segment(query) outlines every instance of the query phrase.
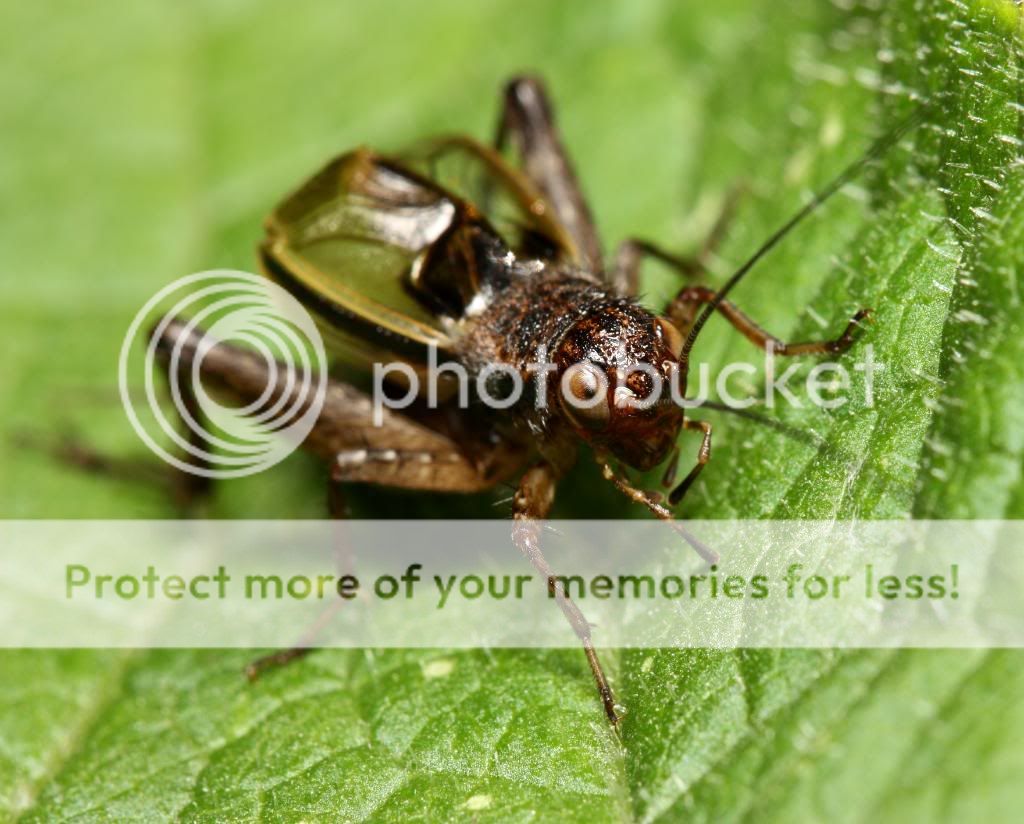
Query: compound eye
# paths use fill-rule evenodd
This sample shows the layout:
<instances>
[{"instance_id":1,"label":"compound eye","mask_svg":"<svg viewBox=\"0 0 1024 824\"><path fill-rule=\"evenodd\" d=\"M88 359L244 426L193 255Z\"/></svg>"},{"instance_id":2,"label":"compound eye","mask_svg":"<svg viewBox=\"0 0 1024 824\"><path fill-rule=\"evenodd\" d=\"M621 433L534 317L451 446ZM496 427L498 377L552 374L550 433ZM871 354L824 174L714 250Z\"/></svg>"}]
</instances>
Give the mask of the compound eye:
<instances>
[{"instance_id":1,"label":"compound eye","mask_svg":"<svg viewBox=\"0 0 1024 824\"><path fill-rule=\"evenodd\" d=\"M672 353L677 359L680 355L684 346L684 339L677 327L665 318L660 317L656 319L661 338Z\"/></svg>"},{"instance_id":2,"label":"compound eye","mask_svg":"<svg viewBox=\"0 0 1024 824\"><path fill-rule=\"evenodd\" d=\"M603 370L591 363L582 362L571 365L563 375L562 384L563 406L568 414L578 425L590 428L598 428L607 424L610 417L610 410L607 402L608 380Z\"/></svg>"}]
</instances>

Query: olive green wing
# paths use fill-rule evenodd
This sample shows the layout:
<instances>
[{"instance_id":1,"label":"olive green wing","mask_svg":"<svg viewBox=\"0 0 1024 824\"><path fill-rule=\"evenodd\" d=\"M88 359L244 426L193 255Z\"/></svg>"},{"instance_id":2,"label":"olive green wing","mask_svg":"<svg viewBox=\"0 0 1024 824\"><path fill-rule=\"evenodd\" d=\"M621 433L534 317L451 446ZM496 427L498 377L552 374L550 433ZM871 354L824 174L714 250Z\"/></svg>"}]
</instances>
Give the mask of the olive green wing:
<instances>
[{"instance_id":1,"label":"olive green wing","mask_svg":"<svg viewBox=\"0 0 1024 824\"><path fill-rule=\"evenodd\" d=\"M332 351L361 363L400 358L415 365L425 363L431 346L441 355L452 352L466 308L489 285L486 279L504 275L510 250L514 255L573 262L578 256L571 238L529 179L506 163L498 152L467 137L433 140L391 159L362 148L335 159L280 204L266 220L267 236L260 250L265 272L299 298L314 314Z\"/></svg>"},{"instance_id":2,"label":"olive green wing","mask_svg":"<svg viewBox=\"0 0 1024 824\"><path fill-rule=\"evenodd\" d=\"M442 352L452 349L450 326L411 284L411 278L435 244L458 224L462 205L444 190L363 148L338 157L277 206L266 220L266 237L259 252L266 273L299 298L316 317L331 348L372 360L393 356L421 362L432 345Z\"/></svg>"}]
</instances>

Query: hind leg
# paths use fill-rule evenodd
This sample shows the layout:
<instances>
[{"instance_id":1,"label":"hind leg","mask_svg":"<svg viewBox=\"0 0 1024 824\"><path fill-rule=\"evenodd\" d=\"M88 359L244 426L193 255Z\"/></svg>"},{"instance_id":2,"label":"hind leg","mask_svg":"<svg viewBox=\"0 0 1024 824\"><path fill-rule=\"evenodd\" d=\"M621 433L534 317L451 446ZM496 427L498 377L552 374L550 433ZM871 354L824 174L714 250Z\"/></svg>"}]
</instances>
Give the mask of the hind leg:
<instances>
[{"instance_id":1,"label":"hind leg","mask_svg":"<svg viewBox=\"0 0 1024 824\"><path fill-rule=\"evenodd\" d=\"M303 446L325 460L329 466L328 509L330 517L339 521L348 514L340 484L350 482L443 492L476 492L488 489L514 472L520 463L519 451L501 441L475 439L466 433L443 431L388 408L376 410L370 397L346 383L330 380L316 421ZM190 373L198 351L203 350L198 372L200 381L243 406L261 399L268 405L283 399L290 408L294 401L302 415L305 399L298 394L302 389L283 380L284 369L271 371L264 360L255 353L226 344L210 341L202 331L175 319L158 327L163 330L157 348L180 353L180 370ZM251 662L244 672L253 681L266 671L305 656L314 648L316 639L345 602L339 598L331 603L291 647L271 653ZM339 574L351 574L351 559L343 531L339 530L335 549L339 563Z\"/></svg>"}]
</instances>

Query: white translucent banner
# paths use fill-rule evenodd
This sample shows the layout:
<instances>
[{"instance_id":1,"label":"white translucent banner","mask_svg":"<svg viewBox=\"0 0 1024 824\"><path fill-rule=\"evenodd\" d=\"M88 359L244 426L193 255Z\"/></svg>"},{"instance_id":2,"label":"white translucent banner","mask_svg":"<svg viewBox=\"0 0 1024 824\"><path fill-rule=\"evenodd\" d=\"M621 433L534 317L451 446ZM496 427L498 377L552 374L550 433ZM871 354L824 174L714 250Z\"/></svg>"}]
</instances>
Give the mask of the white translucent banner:
<instances>
[{"instance_id":1,"label":"white translucent banner","mask_svg":"<svg viewBox=\"0 0 1024 824\"><path fill-rule=\"evenodd\" d=\"M685 538L672 526L654 521L555 521L519 526L499 521L0 521L0 646L11 647L288 647L299 641L334 647L562 647L578 642L545 578L519 551L534 538L561 586L583 611L598 647L1024 647L1024 522L970 521L831 522L687 521ZM693 544L719 557L713 565L694 551Z\"/></svg>"}]
</instances>

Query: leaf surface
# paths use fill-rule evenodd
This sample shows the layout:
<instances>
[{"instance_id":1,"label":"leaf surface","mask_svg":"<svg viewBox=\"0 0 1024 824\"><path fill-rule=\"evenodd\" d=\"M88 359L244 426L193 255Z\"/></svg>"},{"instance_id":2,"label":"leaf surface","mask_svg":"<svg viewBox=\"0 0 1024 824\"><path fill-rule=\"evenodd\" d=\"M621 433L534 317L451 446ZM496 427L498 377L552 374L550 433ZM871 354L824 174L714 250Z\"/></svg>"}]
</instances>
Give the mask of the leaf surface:
<instances>
[{"instance_id":1,"label":"leaf surface","mask_svg":"<svg viewBox=\"0 0 1024 824\"><path fill-rule=\"evenodd\" d=\"M0 417L11 432L78 428L103 449L141 454L116 400L114 367L123 329L148 296L176 276L221 265L251 270L261 217L277 199L332 154L362 143L390 150L429 133L463 130L484 138L493 125L501 80L527 67L546 76L607 244L638 234L675 248L696 247L729 186L743 179L749 189L715 267L718 279L743 260L806 196L907 115L913 95L929 103L925 122L844 195L803 224L736 290L735 300L775 333L799 339L838 331L857 307L872 306L876 319L852 354L870 345L885 368L872 405L777 410L778 417L826 438L820 450L732 418L715 419L715 459L681 509L687 516L803 518L1024 517L1024 308L1024 187L1020 9L1007 0L762 5L758 3L566 5L531 2L393 4L385 16L371 4L184 4L9 5L3 12L6 47L0 54L0 211L9 241L2 244ZM1014 651L634 650L606 656L627 715L620 738L610 733L579 651L323 651L248 686L239 674L250 652L186 651L7 651L0 656L0 818L36 820L536 820L1009 820L1021 807L1024 657ZM0 438L0 512L10 518L174 517L160 491L77 474ZM318 517L322 512L322 471L298 455L272 472L220 487L210 507L212 517ZM564 484L559 515L635 515L583 464ZM355 493L364 515L403 509L424 516L500 513L489 502ZM715 364L759 355L716 319L701 342L701 357ZM677 287L671 275L651 266L644 289L653 306Z\"/></svg>"}]
</instances>

